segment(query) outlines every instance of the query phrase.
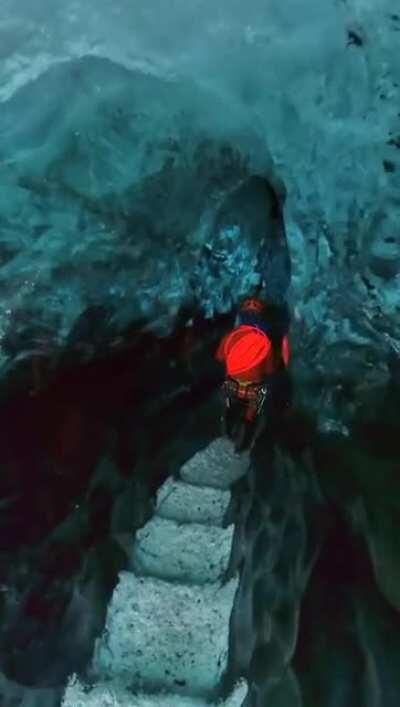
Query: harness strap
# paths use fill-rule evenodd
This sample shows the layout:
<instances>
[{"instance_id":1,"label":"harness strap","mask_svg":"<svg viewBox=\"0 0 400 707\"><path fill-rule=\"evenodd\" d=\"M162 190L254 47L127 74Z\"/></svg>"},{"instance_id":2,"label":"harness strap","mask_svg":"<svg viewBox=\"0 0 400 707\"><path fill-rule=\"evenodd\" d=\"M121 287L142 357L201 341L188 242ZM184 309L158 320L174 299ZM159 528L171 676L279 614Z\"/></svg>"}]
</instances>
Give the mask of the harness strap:
<instances>
[{"instance_id":1,"label":"harness strap","mask_svg":"<svg viewBox=\"0 0 400 707\"><path fill-rule=\"evenodd\" d=\"M257 414L261 411L264 405L266 397L268 393L268 386L264 383L252 383L244 385L240 385L236 380L229 378L222 384L222 389L228 409L231 405L231 400L235 399L244 403Z\"/></svg>"}]
</instances>

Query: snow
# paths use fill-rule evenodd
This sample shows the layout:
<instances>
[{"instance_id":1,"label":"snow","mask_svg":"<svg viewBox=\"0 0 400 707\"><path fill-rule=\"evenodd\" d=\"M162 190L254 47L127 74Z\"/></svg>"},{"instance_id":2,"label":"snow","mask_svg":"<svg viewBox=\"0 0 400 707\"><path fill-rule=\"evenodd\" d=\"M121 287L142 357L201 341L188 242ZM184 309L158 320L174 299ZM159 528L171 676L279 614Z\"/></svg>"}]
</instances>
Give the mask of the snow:
<instances>
[{"instance_id":1,"label":"snow","mask_svg":"<svg viewBox=\"0 0 400 707\"><path fill-rule=\"evenodd\" d=\"M143 575L150 575L172 581L190 582L194 584L203 584L207 582L216 582L222 579L228 564L232 541L233 528L222 529L217 527L194 523L182 523L155 517L137 532L134 548L131 555L131 565L134 571Z\"/></svg>"},{"instance_id":2,"label":"snow","mask_svg":"<svg viewBox=\"0 0 400 707\"><path fill-rule=\"evenodd\" d=\"M182 522L204 523L210 525L221 526L229 503L230 495L229 491L211 488L199 487L169 478L158 491L157 498L157 514L163 518L172 519Z\"/></svg>"}]
</instances>

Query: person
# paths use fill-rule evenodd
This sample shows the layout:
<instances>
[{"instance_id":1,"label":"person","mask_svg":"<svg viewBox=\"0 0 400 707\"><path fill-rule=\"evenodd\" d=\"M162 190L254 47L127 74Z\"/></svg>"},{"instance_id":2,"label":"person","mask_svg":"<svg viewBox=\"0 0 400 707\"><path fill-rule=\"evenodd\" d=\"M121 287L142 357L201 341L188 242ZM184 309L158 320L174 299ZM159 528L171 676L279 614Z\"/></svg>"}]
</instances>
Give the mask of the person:
<instances>
[{"instance_id":1,"label":"person","mask_svg":"<svg viewBox=\"0 0 400 707\"><path fill-rule=\"evenodd\" d=\"M265 403L268 398L275 397L278 389L282 387L282 375L287 369L290 359L290 349L288 335L289 322L287 312L284 308L266 304L256 297L249 297L244 300L239 309L234 329L222 338L215 355L217 360L225 365L225 378L222 388L224 403L224 412L222 418L223 432L235 442L235 452L238 454L254 444L258 432L261 428ZM271 400L269 400L269 411L272 412ZM284 407L288 402L285 395Z\"/></svg>"}]
</instances>

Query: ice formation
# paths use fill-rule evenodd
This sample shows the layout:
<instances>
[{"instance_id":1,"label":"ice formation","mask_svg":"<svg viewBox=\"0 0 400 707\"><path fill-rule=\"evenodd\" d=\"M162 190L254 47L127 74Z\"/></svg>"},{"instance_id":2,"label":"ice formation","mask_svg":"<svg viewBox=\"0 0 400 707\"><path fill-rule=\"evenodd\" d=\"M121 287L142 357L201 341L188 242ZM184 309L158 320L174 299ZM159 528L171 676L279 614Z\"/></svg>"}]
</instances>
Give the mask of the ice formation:
<instances>
[{"instance_id":1,"label":"ice formation","mask_svg":"<svg viewBox=\"0 0 400 707\"><path fill-rule=\"evenodd\" d=\"M159 666L154 664L133 691L121 682L128 669L124 659L135 656L138 673L145 670L146 655L135 654L139 644L115 642L116 663L103 634L96 655L99 681L91 688L73 679L66 697L68 707L85 705L199 707L228 664L228 676L246 673L250 682L234 687L224 704L251 707L301 705L300 689L322 705L398 706L396 622L400 599L397 543L398 409L400 310L399 157L400 15L393 0L254 0L250 2L201 0L82 2L0 0L0 370L5 389L10 380L26 388L32 359L44 359L53 370L66 361L84 362L122 350L134 330L167 339L184 310L188 327L195 313L213 324L264 277L271 294L288 298L292 310L293 369L299 402L317 417L323 441L312 436L312 474L296 458L296 474L284 458L273 474L268 459L258 458L245 482L234 460L236 512L226 480L227 450L218 445L184 467L180 481L169 479L159 492L163 500L153 525L145 525L108 610L109 625L119 630L125 620L118 612L118 597L137 593L139 610L130 605L132 622L153 617L155 599L164 604L173 631L174 602L167 606L164 583L186 582L191 569L197 582L181 600L188 613L197 596L206 633L196 654L202 669L193 671L188 647L184 674L196 689L174 696L144 694L141 687L160 688ZM169 400L190 389L174 361L157 368L154 385L141 409L147 422L161 410L168 430ZM23 686L2 674L0 688L6 704L55 706L52 690L39 684L34 695L31 664ZM33 620L9 655L2 646L6 672L24 672L23 653L32 654L42 635ZM25 478L6 450L4 523ZM228 562L229 579L212 623L207 623L212 606L202 582L207 574L212 585ZM23 611L6 586L7 640ZM308 598L303 593L323 538L328 538ZM74 587L71 603L75 619L92 602ZM161 533L176 550L175 562L166 563L159 541ZM143 635L152 654L166 645L144 626ZM47 491L50 473L40 460L33 471ZM205 642L228 662L207 664ZM199 344L196 374L203 383L201 345L213 337L209 330ZM323 498L311 489L314 471L320 477ZM222 528L228 505L236 530ZM23 512L10 520L18 536ZM80 419L73 408L69 439ZM94 637L90 621L80 635ZM40 512L45 493L33 496ZM170 444L183 447L187 440L177 436ZM293 455L303 443L293 434ZM93 429L84 427L82 449ZM299 603L303 602L303 627L299 628ZM189 553L189 543L197 542L199 552ZM298 632L304 637L295 655ZM46 654L38 649L38 666ZM145 583L153 592L140 594Z\"/></svg>"}]
</instances>

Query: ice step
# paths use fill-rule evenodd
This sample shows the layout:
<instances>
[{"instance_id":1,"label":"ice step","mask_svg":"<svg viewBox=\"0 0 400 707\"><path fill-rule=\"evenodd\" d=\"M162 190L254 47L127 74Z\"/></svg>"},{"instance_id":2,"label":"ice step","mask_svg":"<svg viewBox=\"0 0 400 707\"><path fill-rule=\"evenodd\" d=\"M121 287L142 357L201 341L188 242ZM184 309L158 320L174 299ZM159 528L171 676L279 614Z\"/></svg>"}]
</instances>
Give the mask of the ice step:
<instances>
[{"instance_id":1,"label":"ice step","mask_svg":"<svg viewBox=\"0 0 400 707\"><path fill-rule=\"evenodd\" d=\"M133 694L114 683L100 684L92 688L85 686L76 680L72 680L65 691L62 707L213 707L213 705L201 699L173 694ZM232 694L226 701L218 703L218 707L240 707L247 693L247 685L243 682L237 686Z\"/></svg>"},{"instance_id":2,"label":"ice step","mask_svg":"<svg viewBox=\"0 0 400 707\"><path fill-rule=\"evenodd\" d=\"M201 523L211 525L222 526L224 514L228 506L231 493L227 490L196 486L169 478L158 491L156 512L160 517L184 523L188 522Z\"/></svg>"},{"instance_id":3,"label":"ice step","mask_svg":"<svg viewBox=\"0 0 400 707\"><path fill-rule=\"evenodd\" d=\"M152 576L167 580L193 584L201 584L221 580L228 565L231 549L233 533L233 526L223 529L219 527L192 523L184 524L154 516L136 535L136 541L132 549L130 567L138 575Z\"/></svg>"},{"instance_id":4,"label":"ice step","mask_svg":"<svg viewBox=\"0 0 400 707\"><path fill-rule=\"evenodd\" d=\"M179 585L148 577L136 577L133 573L122 572L109 606L104 634L96 643L93 665L94 672L100 678L109 679L117 677L123 684L146 691L167 690L175 693L206 697L216 688L226 667L228 647L229 621L238 581L236 577L223 586L219 584L208 584L200 586Z\"/></svg>"},{"instance_id":5,"label":"ice step","mask_svg":"<svg viewBox=\"0 0 400 707\"><path fill-rule=\"evenodd\" d=\"M247 471L249 463L249 452L244 452L239 456L235 456L233 445L230 440L223 438L217 438L207 447L198 452L181 467L180 474L181 479L187 483L199 486L208 486L220 489L228 489L232 483L244 475Z\"/></svg>"}]
</instances>

